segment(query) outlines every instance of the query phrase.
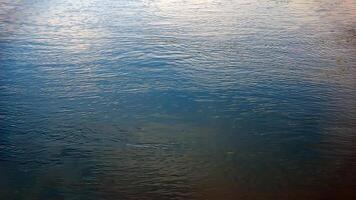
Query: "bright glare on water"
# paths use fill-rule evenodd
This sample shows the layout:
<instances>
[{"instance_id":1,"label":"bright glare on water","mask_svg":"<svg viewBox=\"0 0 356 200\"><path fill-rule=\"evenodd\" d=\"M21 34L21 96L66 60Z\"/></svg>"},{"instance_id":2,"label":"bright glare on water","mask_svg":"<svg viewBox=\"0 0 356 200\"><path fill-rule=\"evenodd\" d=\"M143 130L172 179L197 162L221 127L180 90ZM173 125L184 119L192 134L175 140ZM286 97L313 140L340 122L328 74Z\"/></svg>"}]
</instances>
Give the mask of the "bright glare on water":
<instances>
[{"instance_id":1,"label":"bright glare on water","mask_svg":"<svg viewBox=\"0 0 356 200\"><path fill-rule=\"evenodd\" d=\"M356 199L356 2L352 0L0 0L0 199L9 200L80 200L160 200L172 199L243 200L287 200Z\"/></svg>"}]
</instances>

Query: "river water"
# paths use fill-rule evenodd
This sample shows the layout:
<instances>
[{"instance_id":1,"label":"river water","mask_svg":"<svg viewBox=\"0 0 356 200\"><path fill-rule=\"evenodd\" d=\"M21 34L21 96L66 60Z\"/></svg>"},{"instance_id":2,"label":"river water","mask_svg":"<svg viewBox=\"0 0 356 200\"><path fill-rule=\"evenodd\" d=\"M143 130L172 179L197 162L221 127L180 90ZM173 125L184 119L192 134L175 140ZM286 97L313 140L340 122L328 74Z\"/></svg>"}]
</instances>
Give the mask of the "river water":
<instances>
[{"instance_id":1,"label":"river water","mask_svg":"<svg viewBox=\"0 0 356 200\"><path fill-rule=\"evenodd\" d=\"M223 200L242 199L246 200L325 199L351 199L355 197L356 159L356 2L352 0L94 0L0 0L0 199L68 199L72 200L83 199L202 199Z\"/></svg>"}]
</instances>

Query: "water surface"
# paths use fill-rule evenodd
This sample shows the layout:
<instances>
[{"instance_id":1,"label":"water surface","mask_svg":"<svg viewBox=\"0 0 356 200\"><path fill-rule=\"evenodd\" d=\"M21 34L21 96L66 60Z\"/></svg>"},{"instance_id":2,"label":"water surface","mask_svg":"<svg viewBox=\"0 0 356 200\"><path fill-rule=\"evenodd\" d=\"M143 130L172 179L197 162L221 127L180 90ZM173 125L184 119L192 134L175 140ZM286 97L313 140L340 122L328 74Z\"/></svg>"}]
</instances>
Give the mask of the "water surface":
<instances>
[{"instance_id":1,"label":"water surface","mask_svg":"<svg viewBox=\"0 0 356 200\"><path fill-rule=\"evenodd\" d=\"M355 197L356 169L356 63L355 54L356 2L351 0L109 0L0 0L0 199L203 199L283 200L288 199L351 199Z\"/></svg>"}]
</instances>

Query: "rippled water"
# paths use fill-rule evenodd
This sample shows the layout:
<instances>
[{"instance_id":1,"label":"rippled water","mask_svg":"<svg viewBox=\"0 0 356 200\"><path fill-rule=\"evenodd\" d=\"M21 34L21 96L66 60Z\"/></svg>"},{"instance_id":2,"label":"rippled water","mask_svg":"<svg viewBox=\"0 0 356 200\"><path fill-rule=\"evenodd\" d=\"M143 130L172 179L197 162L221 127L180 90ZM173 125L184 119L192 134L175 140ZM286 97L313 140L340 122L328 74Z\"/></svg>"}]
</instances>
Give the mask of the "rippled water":
<instances>
[{"instance_id":1,"label":"rippled water","mask_svg":"<svg viewBox=\"0 0 356 200\"><path fill-rule=\"evenodd\" d=\"M356 3L352 0L133 0L0 0L0 199L214 199L218 200L239 199L351 199L355 197L356 169L356 41Z\"/></svg>"}]
</instances>

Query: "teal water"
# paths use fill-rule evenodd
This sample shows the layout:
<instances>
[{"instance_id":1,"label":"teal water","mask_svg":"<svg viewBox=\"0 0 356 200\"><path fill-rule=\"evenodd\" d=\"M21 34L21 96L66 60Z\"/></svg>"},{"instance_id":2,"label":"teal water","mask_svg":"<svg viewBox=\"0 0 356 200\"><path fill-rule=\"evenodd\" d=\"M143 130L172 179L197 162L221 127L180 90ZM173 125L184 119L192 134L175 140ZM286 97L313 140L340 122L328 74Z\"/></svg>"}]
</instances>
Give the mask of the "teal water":
<instances>
[{"instance_id":1,"label":"teal water","mask_svg":"<svg viewBox=\"0 0 356 200\"><path fill-rule=\"evenodd\" d=\"M0 0L0 199L71 199L109 199L211 199L218 200L241 199L245 200L326 199L355 199L356 177L356 42L356 3L352 0L152 0Z\"/></svg>"}]
</instances>

